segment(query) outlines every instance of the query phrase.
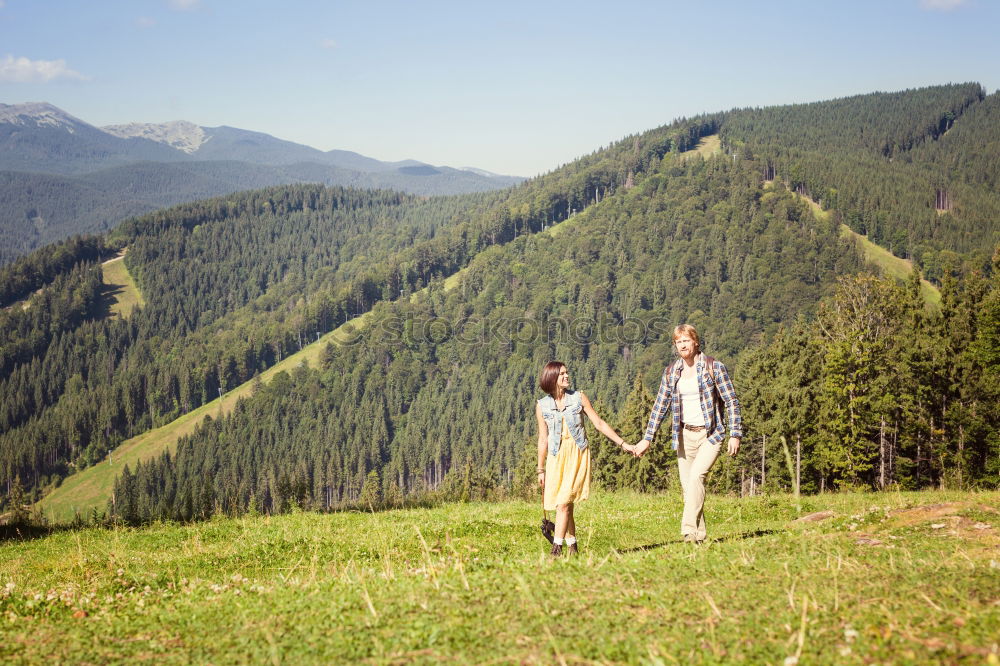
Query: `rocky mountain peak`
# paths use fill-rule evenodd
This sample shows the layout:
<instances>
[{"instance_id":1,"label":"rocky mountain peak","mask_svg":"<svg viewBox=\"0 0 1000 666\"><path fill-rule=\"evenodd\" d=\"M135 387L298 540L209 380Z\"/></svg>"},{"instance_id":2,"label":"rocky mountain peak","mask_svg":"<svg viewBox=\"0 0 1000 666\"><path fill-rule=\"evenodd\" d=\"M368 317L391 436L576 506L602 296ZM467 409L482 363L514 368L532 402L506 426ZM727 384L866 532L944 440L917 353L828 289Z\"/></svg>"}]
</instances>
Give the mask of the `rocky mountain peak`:
<instances>
[{"instance_id":1,"label":"rocky mountain peak","mask_svg":"<svg viewBox=\"0 0 1000 666\"><path fill-rule=\"evenodd\" d=\"M121 138L143 138L164 144L189 154L195 153L208 138L203 128L188 121L172 121L163 123L133 123L107 126L100 128L108 133Z\"/></svg>"},{"instance_id":2,"label":"rocky mountain peak","mask_svg":"<svg viewBox=\"0 0 1000 666\"><path fill-rule=\"evenodd\" d=\"M7 123L27 126L31 125L40 126L62 127L72 133L83 127L90 127L88 123L72 116L52 105L44 102L30 102L11 105L0 103L0 123Z\"/></svg>"}]
</instances>

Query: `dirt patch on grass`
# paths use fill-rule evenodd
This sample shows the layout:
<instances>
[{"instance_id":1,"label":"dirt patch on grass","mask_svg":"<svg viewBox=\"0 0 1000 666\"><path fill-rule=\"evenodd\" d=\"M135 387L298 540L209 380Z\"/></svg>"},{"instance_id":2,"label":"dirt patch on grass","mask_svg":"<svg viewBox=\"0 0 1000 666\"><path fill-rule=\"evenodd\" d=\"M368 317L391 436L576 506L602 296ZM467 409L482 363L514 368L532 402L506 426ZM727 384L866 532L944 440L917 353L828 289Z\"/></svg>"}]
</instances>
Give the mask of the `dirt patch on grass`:
<instances>
[{"instance_id":1,"label":"dirt patch on grass","mask_svg":"<svg viewBox=\"0 0 1000 666\"><path fill-rule=\"evenodd\" d=\"M997 526L1000 521L1000 511L993 507L987 505L969 502L950 502L916 507L894 511L889 514L884 526L889 529L924 527L939 531L943 535L978 541L984 543L994 545L1000 544Z\"/></svg>"},{"instance_id":2,"label":"dirt patch on grass","mask_svg":"<svg viewBox=\"0 0 1000 666\"><path fill-rule=\"evenodd\" d=\"M987 505L968 502L948 502L903 509L890 512L889 522L895 526L908 526L952 516L956 517L960 514L971 510L984 512L1000 518L1000 511L993 507Z\"/></svg>"}]
</instances>

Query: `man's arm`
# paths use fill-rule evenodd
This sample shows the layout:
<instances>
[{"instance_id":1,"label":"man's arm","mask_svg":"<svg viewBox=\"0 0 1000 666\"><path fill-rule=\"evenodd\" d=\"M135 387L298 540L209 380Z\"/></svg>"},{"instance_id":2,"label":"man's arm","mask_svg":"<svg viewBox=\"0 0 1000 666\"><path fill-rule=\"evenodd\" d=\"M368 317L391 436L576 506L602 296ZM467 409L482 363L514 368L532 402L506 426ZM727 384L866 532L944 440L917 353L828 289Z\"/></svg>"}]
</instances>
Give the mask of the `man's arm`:
<instances>
[{"instance_id":1,"label":"man's arm","mask_svg":"<svg viewBox=\"0 0 1000 666\"><path fill-rule=\"evenodd\" d=\"M643 439L635 445L635 455L640 456L647 450L659 426L670 407L670 387L669 383L670 371L670 364L664 370L661 381L646 429Z\"/></svg>"}]
</instances>

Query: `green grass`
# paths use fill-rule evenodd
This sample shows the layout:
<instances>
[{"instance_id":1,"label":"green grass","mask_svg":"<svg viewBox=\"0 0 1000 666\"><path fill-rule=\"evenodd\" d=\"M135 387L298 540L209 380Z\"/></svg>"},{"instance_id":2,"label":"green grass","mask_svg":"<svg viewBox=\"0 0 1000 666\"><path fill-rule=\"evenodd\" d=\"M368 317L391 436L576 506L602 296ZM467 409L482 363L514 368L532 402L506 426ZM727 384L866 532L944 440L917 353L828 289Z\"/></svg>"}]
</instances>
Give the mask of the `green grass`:
<instances>
[{"instance_id":1,"label":"green grass","mask_svg":"<svg viewBox=\"0 0 1000 666\"><path fill-rule=\"evenodd\" d=\"M104 297L108 300L109 316L116 315L128 318L136 306L144 306L144 298L124 264L124 252L118 256L102 264L103 281L105 285Z\"/></svg>"},{"instance_id":2,"label":"green grass","mask_svg":"<svg viewBox=\"0 0 1000 666\"><path fill-rule=\"evenodd\" d=\"M718 134L702 137L695 148L682 153L682 157L692 156L696 154L700 155L706 159L722 152L721 145L721 140Z\"/></svg>"},{"instance_id":3,"label":"green grass","mask_svg":"<svg viewBox=\"0 0 1000 666\"><path fill-rule=\"evenodd\" d=\"M781 663L838 664L895 663L997 663L1000 631L1000 493L831 494L803 499L804 512L832 510L832 519L796 524L796 505L789 496L708 497L709 542L700 547L681 543L677 532L681 506L678 496L596 493L576 511L582 548L579 558L551 561L538 528L537 502L477 503L379 513L310 514L224 519L191 525L159 524L140 529L83 529L0 545L0 658L21 663L246 663L723 663Z\"/></svg>"}]
</instances>

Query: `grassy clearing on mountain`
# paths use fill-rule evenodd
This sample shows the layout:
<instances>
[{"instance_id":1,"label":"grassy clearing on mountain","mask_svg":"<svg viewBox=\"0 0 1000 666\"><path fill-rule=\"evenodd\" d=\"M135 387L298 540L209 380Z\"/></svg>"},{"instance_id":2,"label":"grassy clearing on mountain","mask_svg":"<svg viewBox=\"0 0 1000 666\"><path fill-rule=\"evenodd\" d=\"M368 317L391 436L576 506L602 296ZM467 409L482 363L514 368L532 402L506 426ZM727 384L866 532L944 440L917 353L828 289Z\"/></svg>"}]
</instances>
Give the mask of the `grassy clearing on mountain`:
<instances>
[{"instance_id":1,"label":"grassy clearing on mountain","mask_svg":"<svg viewBox=\"0 0 1000 666\"><path fill-rule=\"evenodd\" d=\"M872 242L863 235L852 230L845 224L841 224L840 229L841 237L854 240L860 249L867 263L877 268L885 275L904 282L908 279L913 269L912 262L894 255L884 248ZM940 291L926 279L921 279L921 294L925 302L935 308L939 307L941 302ZM808 204L815 217L826 220L831 213L824 209L815 201L809 197L798 195L800 199ZM764 181L766 186L773 181Z\"/></svg>"},{"instance_id":2,"label":"grassy clearing on mountain","mask_svg":"<svg viewBox=\"0 0 1000 666\"><path fill-rule=\"evenodd\" d=\"M853 231L846 225L841 224L841 236L847 238L853 238L859 245L867 262L877 267L886 275L902 281L906 280L912 271L912 263L908 260L897 257L887 250L871 242L864 236ZM935 307L939 307L941 302L940 291L927 280L921 279L921 294L925 302Z\"/></svg>"},{"instance_id":3,"label":"grassy clearing on mountain","mask_svg":"<svg viewBox=\"0 0 1000 666\"><path fill-rule=\"evenodd\" d=\"M178 439L193 432L206 416L216 418L231 411L239 399L251 395L256 379L243 384L215 399L161 427L150 430L125 441L111 453L106 461L84 469L66 478L59 487L46 494L36 505L48 520L57 523L68 523L78 513L86 518L93 508L103 512L110 497L116 476L120 474L125 465L134 468L137 462L157 457L165 451L174 451ZM370 314L366 313L353 319L296 353L289 356L259 375L259 380L267 384L279 372L290 372L301 364L314 366L319 363L323 350L327 344L343 344L352 340L367 326Z\"/></svg>"},{"instance_id":4,"label":"grassy clearing on mountain","mask_svg":"<svg viewBox=\"0 0 1000 666\"><path fill-rule=\"evenodd\" d=\"M193 432L206 416L216 417L230 413L239 399L251 395L256 379L245 383L165 425L142 433L125 441L111 453L106 461L84 469L66 478L61 485L45 495L36 505L47 520L56 523L69 523L78 514L86 518L93 509L103 512L111 495L115 479L128 464L132 470L139 461L152 459L167 451L174 452L178 439ZM327 344L350 344L368 327L372 312L367 312L351 320L273 366L258 376L261 382L267 383L280 372L289 372L303 364L316 367ZM456 287L464 269L445 279L443 287L446 291ZM415 299L427 289L423 289L411 296ZM117 265L123 265L119 257Z\"/></svg>"},{"instance_id":5,"label":"grassy clearing on mountain","mask_svg":"<svg viewBox=\"0 0 1000 666\"><path fill-rule=\"evenodd\" d=\"M684 152L681 156L686 157L697 154L706 159L722 152L721 144L721 140L718 134L714 134L701 138L694 149Z\"/></svg>"},{"instance_id":6,"label":"grassy clearing on mountain","mask_svg":"<svg viewBox=\"0 0 1000 666\"><path fill-rule=\"evenodd\" d=\"M998 663L1000 624L1000 493L939 493L829 494L804 498L799 507L790 496L709 497L710 541L700 548L682 543L677 533L681 505L679 496L596 492L578 511L581 557L552 561L538 529L538 503L461 504L378 513L296 514L213 520L195 525L159 524L140 529L81 529L0 545L0 656L26 663L154 660L165 663L369 661L375 663L458 661L470 663L787 663L952 662ZM825 509L830 516L816 521L796 519Z\"/></svg>"},{"instance_id":7,"label":"grassy clearing on mountain","mask_svg":"<svg viewBox=\"0 0 1000 666\"><path fill-rule=\"evenodd\" d=\"M108 316L117 315L128 318L136 306L141 306L145 304L143 297L124 263L124 252L116 257L103 263L102 267L103 281L105 285L103 296L107 303Z\"/></svg>"}]
</instances>

